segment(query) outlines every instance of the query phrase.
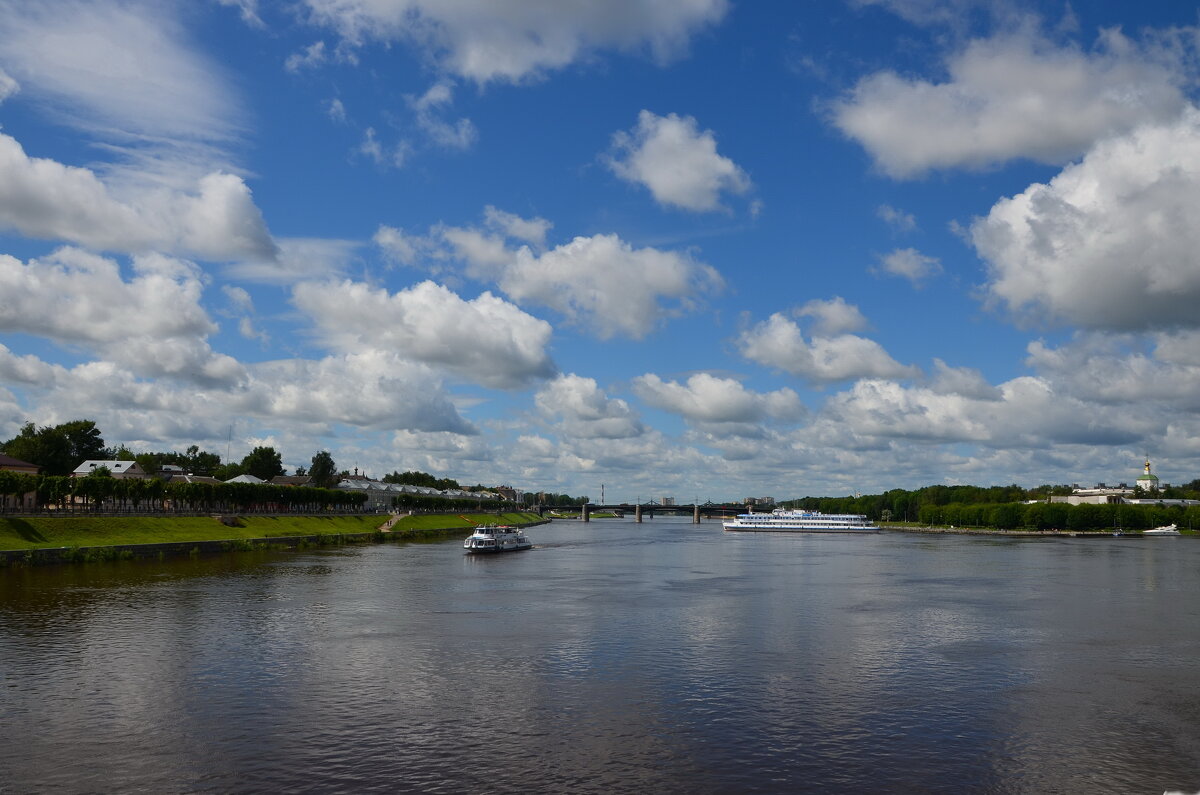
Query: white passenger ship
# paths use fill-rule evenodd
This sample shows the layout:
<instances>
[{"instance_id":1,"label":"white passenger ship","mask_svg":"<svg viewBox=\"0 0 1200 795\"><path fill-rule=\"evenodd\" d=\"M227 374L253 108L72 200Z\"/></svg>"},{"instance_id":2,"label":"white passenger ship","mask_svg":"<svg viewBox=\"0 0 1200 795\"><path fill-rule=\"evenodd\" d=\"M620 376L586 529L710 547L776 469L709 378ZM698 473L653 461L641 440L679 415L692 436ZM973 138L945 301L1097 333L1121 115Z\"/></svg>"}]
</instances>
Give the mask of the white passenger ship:
<instances>
[{"instance_id":1,"label":"white passenger ship","mask_svg":"<svg viewBox=\"0 0 1200 795\"><path fill-rule=\"evenodd\" d=\"M769 513L750 513L738 515L735 520L723 522L723 528L728 531L828 533L858 533L877 532L879 528L867 519L866 515L850 514L826 514L816 511L809 511L777 509Z\"/></svg>"},{"instance_id":2,"label":"white passenger ship","mask_svg":"<svg viewBox=\"0 0 1200 795\"><path fill-rule=\"evenodd\" d=\"M469 553L486 553L527 550L533 547L532 542L526 537L521 529L508 526L486 525L479 525L474 531L464 542L464 548Z\"/></svg>"}]
</instances>

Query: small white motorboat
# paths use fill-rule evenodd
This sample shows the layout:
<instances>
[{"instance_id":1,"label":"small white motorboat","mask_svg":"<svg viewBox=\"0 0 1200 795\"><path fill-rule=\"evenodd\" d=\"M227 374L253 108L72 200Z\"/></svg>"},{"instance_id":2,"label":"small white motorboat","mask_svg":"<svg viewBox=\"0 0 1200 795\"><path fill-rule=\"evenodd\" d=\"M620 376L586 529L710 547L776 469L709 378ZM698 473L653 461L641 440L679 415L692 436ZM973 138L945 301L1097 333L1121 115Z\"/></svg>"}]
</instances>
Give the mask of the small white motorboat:
<instances>
[{"instance_id":1,"label":"small white motorboat","mask_svg":"<svg viewBox=\"0 0 1200 795\"><path fill-rule=\"evenodd\" d=\"M1176 524L1170 524L1143 531L1143 535L1148 536L1179 536L1180 534Z\"/></svg>"},{"instance_id":2,"label":"small white motorboat","mask_svg":"<svg viewBox=\"0 0 1200 795\"><path fill-rule=\"evenodd\" d=\"M464 542L464 549L469 553L489 553L526 550L532 548L532 542L526 537L521 529L509 526L489 525L479 525L474 531Z\"/></svg>"}]
</instances>

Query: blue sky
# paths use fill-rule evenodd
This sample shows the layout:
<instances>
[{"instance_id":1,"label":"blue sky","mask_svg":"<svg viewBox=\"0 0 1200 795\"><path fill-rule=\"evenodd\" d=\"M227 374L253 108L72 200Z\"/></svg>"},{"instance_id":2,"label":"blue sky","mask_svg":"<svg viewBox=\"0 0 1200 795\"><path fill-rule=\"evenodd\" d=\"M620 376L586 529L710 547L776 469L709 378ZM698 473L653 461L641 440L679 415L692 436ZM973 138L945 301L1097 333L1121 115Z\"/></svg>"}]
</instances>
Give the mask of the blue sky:
<instances>
[{"instance_id":1,"label":"blue sky","mask_svg":"<svg viewBox=\"0 0 1200 795\"><path fill-rule=\"evenodd\" d=\"M1146 453L1167 483L1200 477L1200 130L1197 11L1180 4L972 2L968 0L819 0L797 3L714 0L212 0L207 2L0 0L0 434L85 417L98 421L108 443L156 451L197 445L237 460L257 444L275 445L291 469L327 448L340 466L378 474L415 468L462 480L615 499L831 495L942 483L1060 483L1133 480Z\"/></svg>"}]
</instances>

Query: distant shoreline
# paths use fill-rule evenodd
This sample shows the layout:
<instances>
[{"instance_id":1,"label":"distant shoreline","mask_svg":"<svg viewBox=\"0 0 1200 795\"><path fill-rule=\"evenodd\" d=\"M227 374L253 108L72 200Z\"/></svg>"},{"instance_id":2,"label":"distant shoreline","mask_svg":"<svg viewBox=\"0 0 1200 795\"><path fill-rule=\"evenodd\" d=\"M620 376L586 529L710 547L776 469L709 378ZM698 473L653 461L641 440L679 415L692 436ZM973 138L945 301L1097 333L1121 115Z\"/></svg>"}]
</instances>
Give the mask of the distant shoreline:
<instances>
[{"instance_id":1,"label":"distant shoreline","mask_svg":"<svg viewBox=\"0 0 1200 795\"><path fill-rule=\"evenodd\" d=\"M880 525L882 531L897 533L956 535L973 535L1003 537L1028 537L1032 538L1051 537L1082 537L1095 538L1114 537L1112 530L1040 530L1018 529L1004 530L980 528L911 526ZM1118 537L1125 538L1142 537L1142 531L1138 530L1123 531ZM1196 535L1187 529L1181 531L1181 537Z\"/></svg>"}]
</instances>

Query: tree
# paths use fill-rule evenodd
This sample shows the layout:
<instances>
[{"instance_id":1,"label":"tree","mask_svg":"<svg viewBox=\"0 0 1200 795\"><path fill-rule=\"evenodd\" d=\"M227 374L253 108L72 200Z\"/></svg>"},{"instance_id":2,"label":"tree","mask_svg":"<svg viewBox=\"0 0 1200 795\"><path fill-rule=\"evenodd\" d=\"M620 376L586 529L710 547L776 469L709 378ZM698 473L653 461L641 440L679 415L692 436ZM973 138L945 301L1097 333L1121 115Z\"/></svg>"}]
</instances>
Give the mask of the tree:
<instances>
[{"instance_id":1,"label":"tree","mask_svg":"<svg viewBox=\"0 0 1200 795\"><path fill-rule=\"evenodd\" d=\"M328 451L323 450L316 453L311 460L311 466L308 473L313 485L320 488L330 488L338 482L338 471L331 455Z\"/></svg>"},{"instance_id":2,"label":"tree","mask_svg":"<svg viewBox=\"0 0 1200 795\"><path fill-rule=\"evenodd\" d=\"M207 474L212 472L221 465L220 455L206 451L200 451L197 445L191 445L187 449L181 460L167 462L184 466L186 470L194 474Z\"/></svg>"},{"instance_id":3,"label":"tree","mask_svg":"<svg viewBox=\"0 0 1200 795\"><path fill-rule=\"evenodd\" d=\"M107 450L101 434L94 421L88 420L77 420L56 426L64 435L68 441L70 454L75 460L75 466L86 460L102 460L107 458Z\"/></svg>"},{"instance_id":4,"label":"tree","mask_svg":"<svg viewBox=\"0 0 1200 795\"><path fill-rule=\"evenodd\" d=\"M390 474L383 476L382 481L386 483L401 484L429 487L441 490L462 488L456 480L445 478L440 479L430 474L418 471L412 471L401 473L394 471Z\"/></svg>"},{"instance_id":5,"label":"tree","mask_svg":"<svg viewBox=\"0 0 1200 795\"><path fill-rule=\"evenodd\" d=\"M85 460L103 460L109 457L102 436L92 420L76 420L59 425L38 428L31 422L26 424L17 436L3 444L3 451L9 455L41 466L45 475L68 475Z\"/></svg>"},{"instance_id":6,"label":"tree","mask_svg":"<svg viewBox=\"0 0 1200 795\"><path fill-rule=\"evenodd\" d=\"M67 474L60 471L65 464L66 447L65 440L60 437L56 440L57 444L53 445L47 444L50 440L44 429L40 430L30 421L25 424L14 438L7 441L2 445L3 452L11 456L40 466L43 473L56 475Z\"/></svg>"},{"instance_id":7,"label":"tree","mask_svg":"<svg viewBox=\"0 0 1200 795\"><path fill-rule=\"evenodd\" d=\"M1018 503L1009 502L995 506L990 512L989 519L992 526L999 529L1010 529L1018 527L1022 520L1022 506Z\"/></svg>"},{"instance_id":8,"label":"tree","mask_svg":"<svg viewBox=\"0 0 1200 795\"><path fill-rule=\"evenodd\" d=\"M151 454L156 457L155 470L161 469L163 465L169 464L181 467L187 472L193 474L209 474L214 472L221 464L220 456L214 453L199 450L199 446L192 444L182 453L173 451L164 453ZM141 456L137 460L142 463Z\"/></svg>"},{"instance_id":9,"label":"tree","mask_svg":"<svg viewBox=\"0 0 1200 795\"><path fill-rule=\"evenodd\" d=\"M256 447L242 460L241 465L245 473L265 481L269 480L284 473L280 454L272 447Z\"/></svg>"}]
</instances>

